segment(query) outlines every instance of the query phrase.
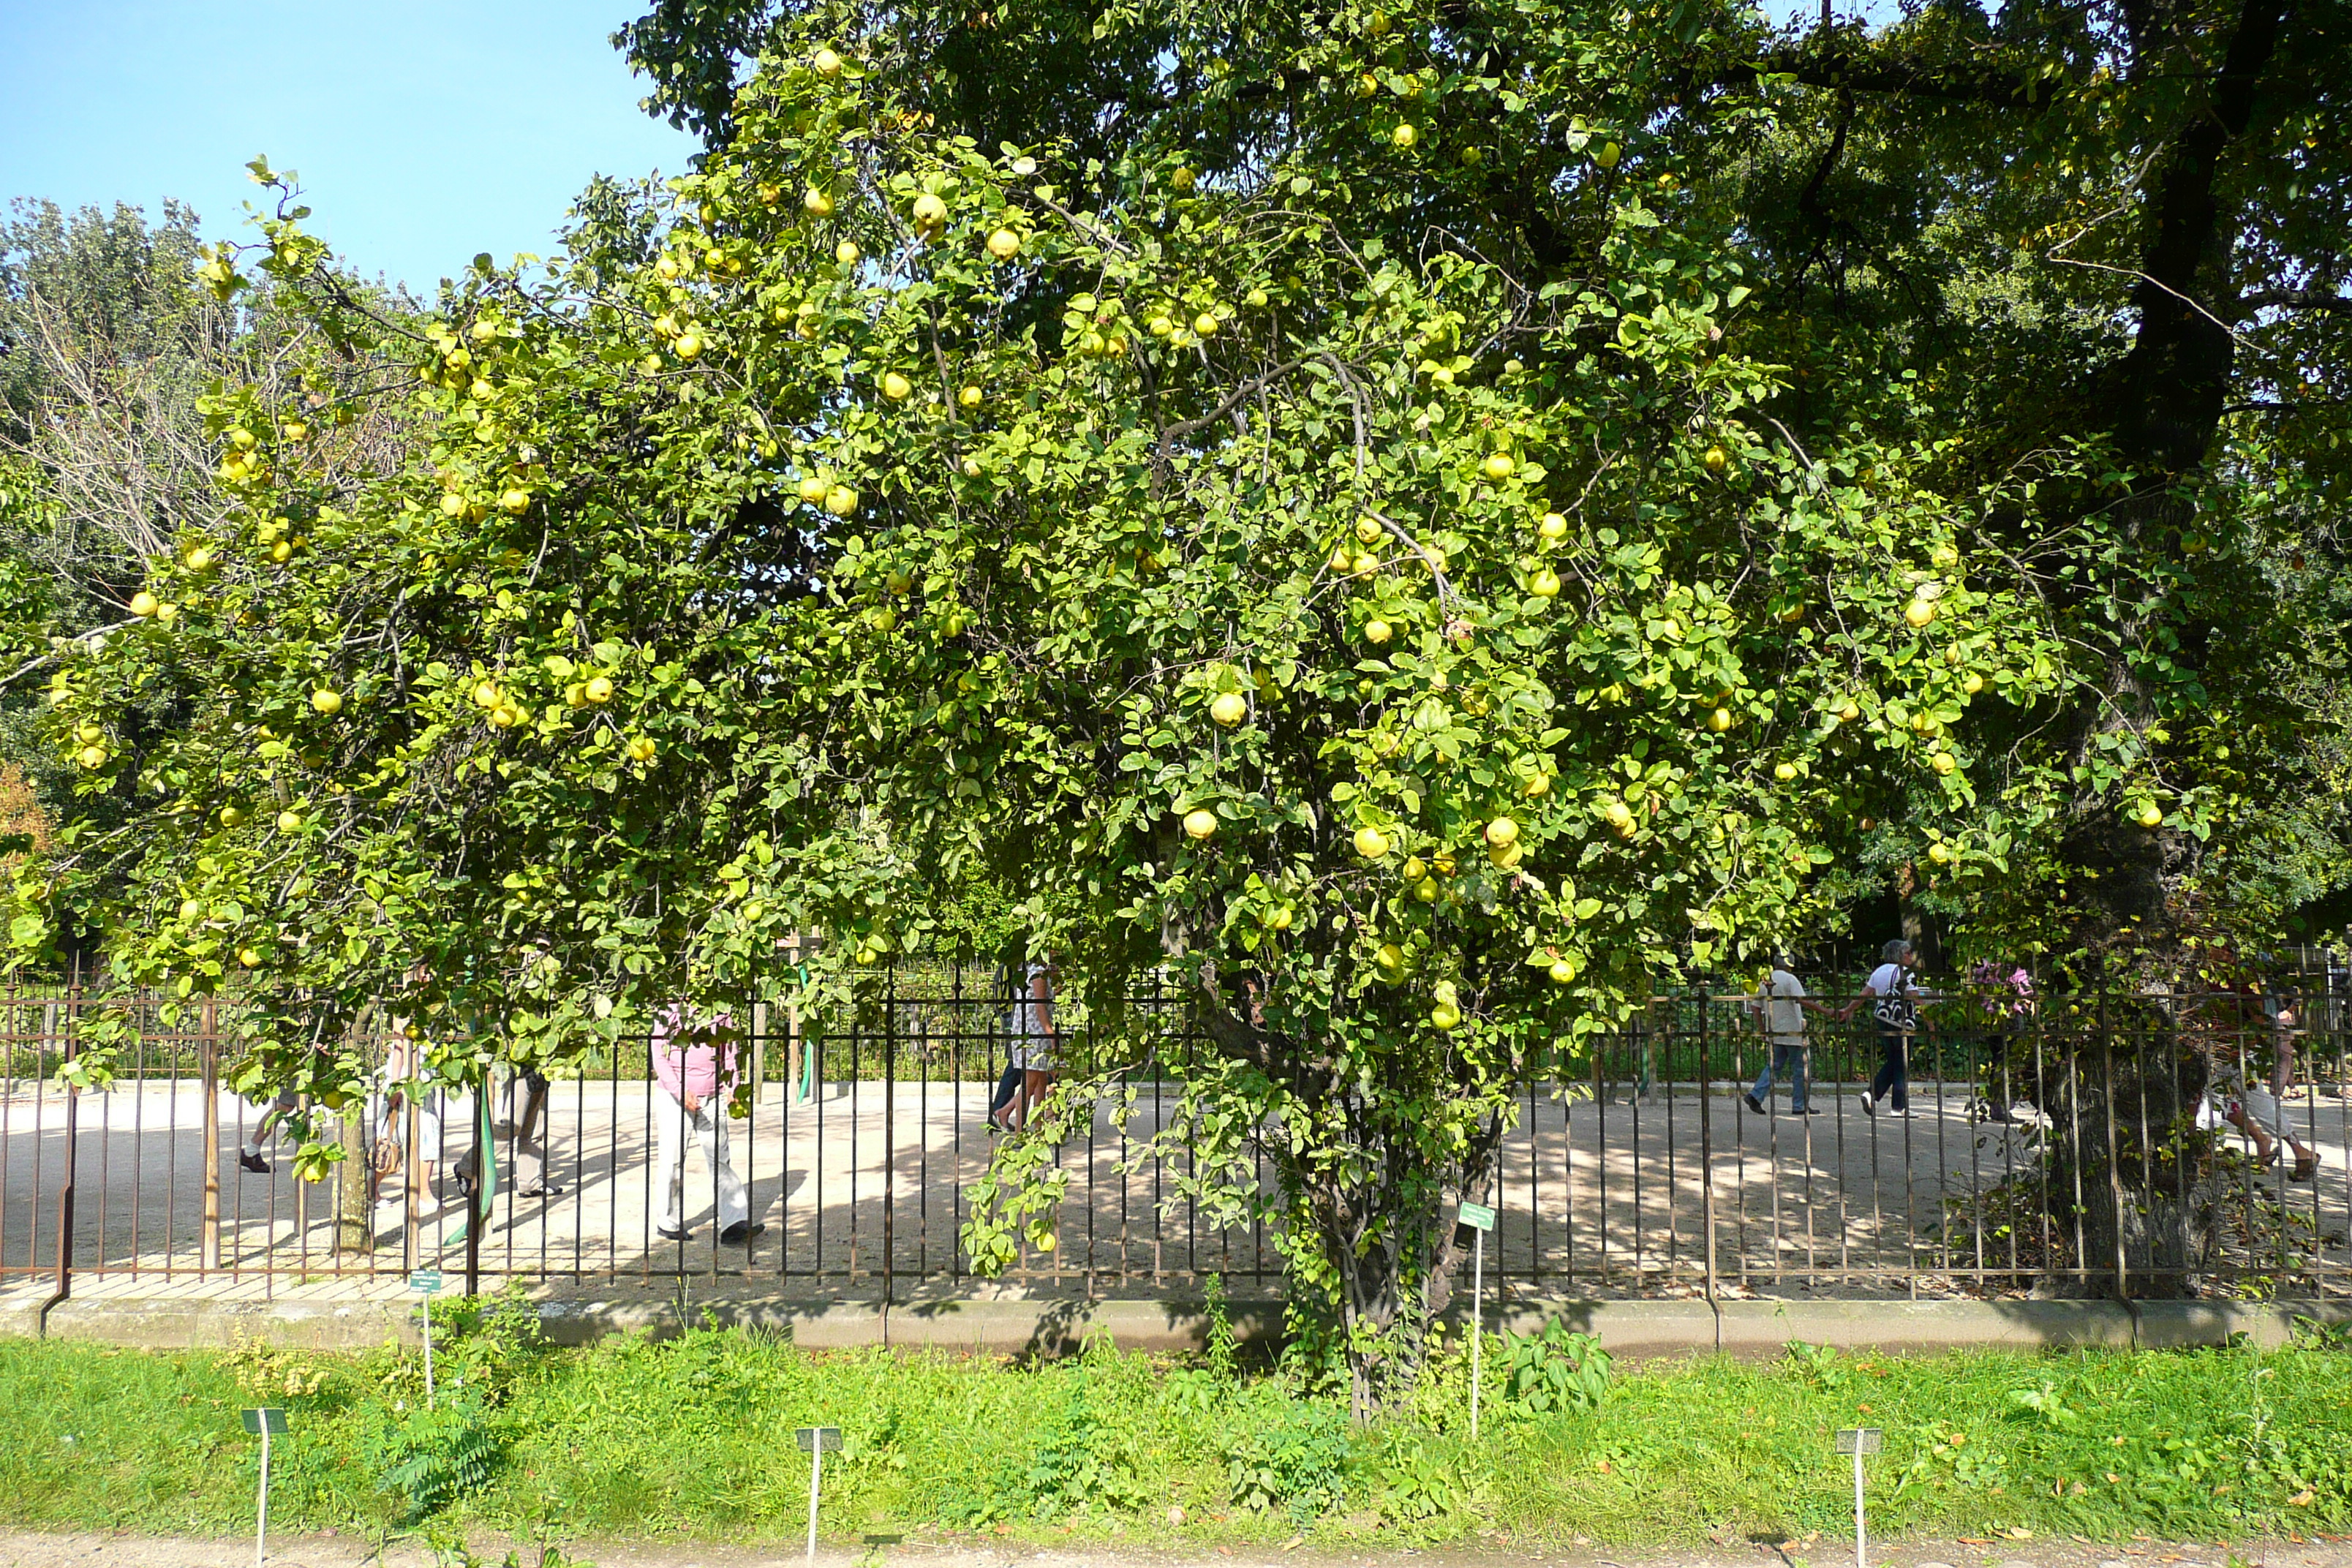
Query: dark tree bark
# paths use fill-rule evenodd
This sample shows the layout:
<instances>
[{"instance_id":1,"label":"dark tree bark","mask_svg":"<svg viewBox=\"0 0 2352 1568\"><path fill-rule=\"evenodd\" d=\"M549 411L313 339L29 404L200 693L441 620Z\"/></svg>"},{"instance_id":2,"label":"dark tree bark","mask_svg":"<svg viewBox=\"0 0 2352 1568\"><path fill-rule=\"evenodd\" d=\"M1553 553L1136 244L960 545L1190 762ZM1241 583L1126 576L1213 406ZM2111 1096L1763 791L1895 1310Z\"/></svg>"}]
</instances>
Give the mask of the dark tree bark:
<instances>
[{"instance_id":1,"label":"dark tree bark","mask_svg":"<svg viewBox=\"0 0 2352 1568\"><path fill-rule=\"evenodd\" d=\"M2292 0L2244 0L2210 91L2189 103L2149 184L2133 304L2137 318L2131 346L2100 390L2118 456L2137 474L2136 489L2119 510L2123 534L2135 551L2164 550L2195 513L2185 486L2201 474L2221 428L2235 371L2236 341L2226 323L2241 314L2231 272L2240 215L2220 194L2225 165L2244 136ZM2067 863L2085 872L2075 904L2077 947L2095 952L2126 931L2163 932L2186 846L2176 833L2149 831L2119 820L2106 802L2085 796L2063 846ZM2110 665L2102 703L2077 715L2076 750L2084 753L2098 733L2120 727L2145 729L2154 716L2128 658L2118 655ZM2168 5L2126 7L2137 56L2166 48L2180 18ZM2126 650L2145 630L2144 624L2122 628Z\"/></svg>"}]
</instances>

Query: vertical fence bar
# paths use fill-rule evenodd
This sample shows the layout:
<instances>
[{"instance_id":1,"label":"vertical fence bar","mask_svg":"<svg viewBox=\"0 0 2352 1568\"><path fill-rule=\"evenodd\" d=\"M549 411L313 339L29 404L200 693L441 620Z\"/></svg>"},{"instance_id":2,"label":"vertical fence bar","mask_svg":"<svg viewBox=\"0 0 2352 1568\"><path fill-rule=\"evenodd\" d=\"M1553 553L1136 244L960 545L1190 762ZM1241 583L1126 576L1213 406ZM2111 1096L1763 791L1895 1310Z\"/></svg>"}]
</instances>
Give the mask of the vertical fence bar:
<instances>
[{"instance_id":1,"label":"vertical fence bar","mask_svg":"<svg viewBox=\"0 0 2352 1568\"><path fill-rule=\"evenodd\" d=\"M58 1033L65 993L60 989L58 999L42 1006L39 1031L32 1041L30 1074L34 1113L31 1132L32 1148L32 1189L26 1213L27 1228L25 1268L27 1272L38 1272L42 1200L45 1190L45 1172L41 1152L48 1115L49 1093L48 1077L49 1042Z\"/></svg>"},{"instance_id":2,"label":"vertical fence bar","mask_svg":"<svg viewBox=\"0 0 2352 1568\"><path fill-rule=\"evenodd\" d=\"M219 1165L221 1152L218 1106L218 1036L214 1004L208 1000L205 1006L206 1026L199 1047L199 1109L203 1165L199 1271L211 1272L221 1268Z\"/></svg>"},{"instance_id":3,"label":"vertical fence bar","mask_svg":"<svg viewBox=\"0 0 2352 1568\"><path fill-rule=\"evenodd\" d=\"M54 1293L43 1310L44 1322L48 1308L67 1300L70 1294L75 1237L79 1100L79 1089L68 1082L65 1088L63 1173L58 1196L55 1282ZM79 1013L83 1003L79 967L77 960L64 1025L61 1057L62 1067L69 1070L78 1057Z\"/></svg>"},{"instance_id":4,"label":"vertical fence bar","mask_svg":"<svg viewBox=\"0 0 2352 1568\"><path fill-rule=\"evenodd\" d=\"M1595 1280L1604 1289L1608 1281L1610 1237L1608 1133L1608 1116L1611 1095L1606 1057L1610 1036L1604 1033L1594 1036L1593 1079L1596 1113L1595 1171L1596 1196L1596 1248Z\"/></svg>"},{"instance_id":5,"label":"vertical fence bar","mask_svg":"<svg viewBox=\"0 0 2352 1568\"><path fill-rule=\"evenodd\" d=\"M1838 1261L1836 1278L1846 1279L1853 1263L1853 1233L1845 1173L1847 1170L1847 1124L1845 1098L1842 1093L1836 1098L1835 1155L1839 1178L1837 1184L1838 1223ZM1857 1077L1855 1032L1848 1020L1841 1020L1838 1043L1843 1059L1840 1083L1850 1082ZM1850 998L1850 1006L1860 998Z\"/></svg>"},{"instance_id":6,"label":"vertical fence bar","mask_svg":"<svg viewBox=\"0 0 2352 1568\"><path fill-rule=\"evenodd\" d=\"M918 1140L915 1152L917 1170L917 1242L915 1277L919 1281L929 1277L929 1181L930 1086L935 1068L936 1046L940 1032L934 1026L941 1016L934 1008L922 1014L916 1043L918 1068Z\"/></svg>"},{"instance_id":7,"label":"vertical fence bar","mask_svg":"<svg viewBox=\"0 0 2352 1568\"><path fill-rule=\"evenodd\" d=\"M812 1028L806 1041L808 1081L814 1113L809 1157L813 1188L811 1205L814 1226L812 1273L819 1278L826 1273L824 1238L825 1058L831 1032L821 1028Z\"/></svg>"},{"instance_id":8,"label":"vertical fence bar","mask_svg":"<svg viewBox=\"0 0 2352 1568\"><path fill-rule=\"evenodd\" d=\"M1703 984L1696 988L1698 1015L1698 1062L1696 1075L1699 1102L1701 1170L1702 1223L1705 1228L1703 1268L1705 1295L1711 1308L1719 1308L1717 1298L1717 1267L1711 1108L1713 1100L1709 1057L1710 1037L1706 986ZM1719 1349L1719 1320L1717 1336Z\"/></svg>"},{"instance_id":9,"label":"vertical fence bar","mask_svg":"<svg viewBox=\"0 0 2352 1568\"><path fill-rule=\"evenodd\" d=\"M2105 1135L2105 1151L2114 1231L2113 1262L2117 1300L2130 1300L2125 1230L2125 1201L2118 1159L2117 1108L2113 1068L2112 1040L2108 1026L2107 982L2103 973L2096 999L2098 1037L2101 1055L2103 1122Z\"/></svg>"},{"instance_id":10,"label":"vertical fence bar","mask_svg":"<svg viewBox=\"0 0 2352 1568\"><path fill-rule=\"evenodd\" d=\"M962 1278L963 1251L961 1243L962 1178L962 1133L966 1119L964 1055L971 1032L963 967L960 963L954 970L950 989L956 1027L950 1041L951 1113L949 1144L949 1165L951 1173L949 1235L946 1245L948 1274L952 1281ZM982 1089L981 1104L985 1116L993 1079ZM982 1037L985 1050L986 1033L984 1017Z\"/></svg>"},{"instance_id":11,"label":"vertical fence bar","mask_svg":"<svg viewBox=\"0 0 2352 1568\"><path fill-rule=\"evenodd\" d=\"M130 1226L127 1269L135 1277L140 1268L140 1234L142 1207L142 1152L143 1148L145 1089L150 1040L142 1028L134 1044L131 1096ZM105 1118L106 1134L102 1145L101 1191L110 1184L113 1122L110 1095ZM97 1266L102 1274L107 1263L105 1213L101 1210Z\"/></svg>"},{"instance_id":12,"label":"vertical fence bar","mask_svg":"<svg viewBox=\"0 0 2352 1568\"><path fill-rule=\"evenodd\" d=\"M12 978L0 992L0 1279L5 1279L9 1268L7 1253L9 1205L7 1174L12 1138L13 1110L16 1095L17 1046L27 1009L16 982Z\"/></svg>"}]
</instances>

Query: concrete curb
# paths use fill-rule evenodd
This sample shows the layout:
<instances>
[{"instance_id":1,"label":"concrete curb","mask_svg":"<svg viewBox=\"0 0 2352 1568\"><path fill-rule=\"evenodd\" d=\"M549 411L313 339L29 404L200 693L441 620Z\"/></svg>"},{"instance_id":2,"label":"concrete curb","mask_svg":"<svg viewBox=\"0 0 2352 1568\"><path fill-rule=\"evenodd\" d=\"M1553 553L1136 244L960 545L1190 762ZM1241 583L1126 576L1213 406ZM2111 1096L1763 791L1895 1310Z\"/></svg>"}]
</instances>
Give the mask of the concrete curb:
<instances>
[{"instance_id":1,"label":"concrete curb","mask_svg":"<svg viewBox=\"0 0 2352 1568\"><path fill-rule=\"evenodd\" d=\"M308 1302L298 1300L247 1302L158 1296L152 1298L104 1298L58 1302L34 1330L44 1337L148 1348L226 1347L243 1338L298 1349L353 1350L418 1336L414 1309L399 1301ZM9 1321L0 1318L0 1332L9 1331Z\"/></svg>"},{"instance_id":2,"label":"concrete curb","mask_svg":"<svg viewBox=\"0 0 2352 1568\"><path fill-rule=\"evenodd\" d=\"M1122 1349L1159 1351L1197 1350L1207 1343L1209 1318L1199 1300L1148 1299L1017 1299L926 1298L893 1304L886 1313L878 1300L824 1300L728 1294L678 1302L623 1297L552 1299L541 1303L541 1317L551 1339L578 1344L615 1333L638 1332L659 1338L707 1322L785 1335L804 1347L832 1349L881 1344L971 1354L1057 1355L1074 1352L1091 1338L1107 1332ZM1270 1341L1282 1331L1282 1307L1278 1301L1245 1299L1228 1305L1237 1338L1246 1342Z\"/></svg>"},{"instance_id":3,"label":"concrete curb","mask_svg":"<svg viewBox=\"0 0 2352 1568\"><path fill-rule=\"evenodd\" d=\"M1924 1353L1969 1347L2029 1351L2085 1347L2166 1349L2225 1345L2241 1334L2265 1349L2287 1343L2302 1319L2352 1327L2352 1302L2100 1301L2095 1300L1933 1301L1743 1300L1711 1307L1702 1300L1523 1302L1488 1312L1488 1328L1528 1333L1555 1315L1623 1357L1723 1352L1748 1359L1773 1358L1792 1340L1853 1351ZM882 1307L879 1301L740 1290L702 1296L650 1293L551 1294L539 1303L542 1322L553 1341L579 1345L620 1333L664 1339L705 1323L778 1335L815 1350L879 1345L959 1354L1053 1356L1072 1353L1091 1337L1107 1333L1123 1350L1195 1351L1206 1345L1210 1319L1197 1298L934 1297ZM0 1333L158 1348L215 1347L251 1338L293 1349L354 1350L417 1337L415 1306L402 1298L354 1302L234 1301L161 1295L67 1300L40 1319L38 1295L0 1303ZM1228 1304L1236 1337L1245 1343L1274 1343L1284 1329L1280 1300L1248 1297Z\"/></svg>"}]
</instances>

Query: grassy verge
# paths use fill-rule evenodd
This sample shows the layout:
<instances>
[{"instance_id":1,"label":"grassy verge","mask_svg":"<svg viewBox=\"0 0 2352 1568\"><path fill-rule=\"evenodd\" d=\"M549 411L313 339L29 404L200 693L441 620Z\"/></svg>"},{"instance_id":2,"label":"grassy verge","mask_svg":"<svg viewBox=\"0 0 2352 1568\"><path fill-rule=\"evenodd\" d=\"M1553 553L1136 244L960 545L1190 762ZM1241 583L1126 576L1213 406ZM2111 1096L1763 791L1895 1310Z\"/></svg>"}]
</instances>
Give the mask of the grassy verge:
<instances>
[{"instance_id":1,"label":"grassy verge","mask_svg":"<svg viewBox=\"0 0 2352 1568\"><path fill-rule=\"evenodd\" d=\"M1158 1543L1306 1540L1336 1547L1367 1535L1667 1545L1759 1532L1835 1535L1850 1527L1849 1469L1831 1450L1836 1427L1880 1426L1886 1447L1871 1470L1874 1532L1972 1537L2203 1537L2337 1530L2352 1522L2352 1358L2339 1349L1908 1358L1798 1352L1770 1365L1695 1360L1603 1370L1567 1342L1489 1355L1483 1440L1468 1438L1465 1367L1449 1354L1392 1421L1361 1431L1297 1373L1237 1372L1224 1355L1186 1364L1108 1350L1045 1367L875 1352L815 1353L731 1331L550 1352L498 1313L451 1326L438 1410L426 1415L415 1359L393 1349L352 1359L264 1352L159 1353L0 1340L0 1521L17 1527L229 1532L249 1522L256 1456L236 1411L257 1402L286 1405L293 1427L274 1461L273 1518L287 1528L390 1531L427 1524L629 1536L790 1537L803 1526L808 1476L793 1429L819 1423L844 1427L847 1449L828 1464L823 1529L830 1537L960 1531Z\"/></svg>"}]
</instances>

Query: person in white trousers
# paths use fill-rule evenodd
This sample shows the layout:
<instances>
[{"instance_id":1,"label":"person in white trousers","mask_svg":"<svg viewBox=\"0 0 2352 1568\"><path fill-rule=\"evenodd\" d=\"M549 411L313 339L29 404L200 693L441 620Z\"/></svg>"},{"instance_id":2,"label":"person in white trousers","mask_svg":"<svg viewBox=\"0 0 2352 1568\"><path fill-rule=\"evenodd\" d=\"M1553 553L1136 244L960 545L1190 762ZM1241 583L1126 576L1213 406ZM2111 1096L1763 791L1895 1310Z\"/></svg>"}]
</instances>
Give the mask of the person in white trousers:
<instances>
[{"instance_id":1,"label":"person in white trousers","mask_svg":"<svg viewBox=\"0 0 2352 1568\"><path fill-rule=\"evenodd\" d=\"M722 1011L699 1019L688 1003L673 1003L657 1016L651 1038L653 1073L659 1091L651 1098L658 1138L655 1187L661 1203L658 1234L670 1240L684 1241L692 1235L684 1219L686 1150L689 1138L699 1143L713 1179L720 1241L731 1245L747 1244L767 1227L750 1222L748 1190L731 1166L726 1099L737 1073L738 1033L730 1015Z\"/></svg>"}]
</instances>

